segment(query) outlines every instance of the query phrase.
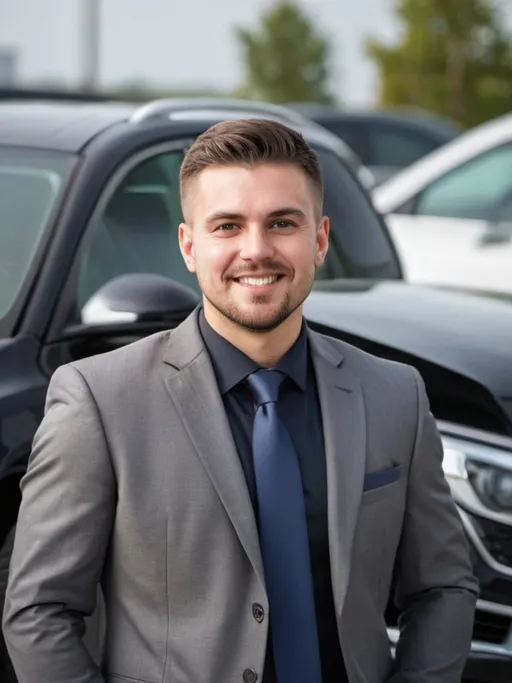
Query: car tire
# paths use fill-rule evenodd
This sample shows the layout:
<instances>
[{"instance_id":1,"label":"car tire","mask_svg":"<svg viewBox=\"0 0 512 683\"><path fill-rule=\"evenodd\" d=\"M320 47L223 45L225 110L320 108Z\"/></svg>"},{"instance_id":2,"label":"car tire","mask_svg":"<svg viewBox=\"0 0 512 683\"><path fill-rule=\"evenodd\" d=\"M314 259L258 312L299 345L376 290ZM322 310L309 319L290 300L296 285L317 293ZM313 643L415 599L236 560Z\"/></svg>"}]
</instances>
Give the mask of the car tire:
<instances>
[{"instance_id":1,"label":"car tire","mask_svg":"<svg viewBox=\"0 0 512 683\"><path fill-rule=\"evenodd\" d=\"M8 577L10 560L13 548L15 532L15 526L13 526L5 538L0 548L0 620L3 613ZM18 683L5 643L2 630L0 627L0 681L3 683Z\"/></svg>"}]
</instances>

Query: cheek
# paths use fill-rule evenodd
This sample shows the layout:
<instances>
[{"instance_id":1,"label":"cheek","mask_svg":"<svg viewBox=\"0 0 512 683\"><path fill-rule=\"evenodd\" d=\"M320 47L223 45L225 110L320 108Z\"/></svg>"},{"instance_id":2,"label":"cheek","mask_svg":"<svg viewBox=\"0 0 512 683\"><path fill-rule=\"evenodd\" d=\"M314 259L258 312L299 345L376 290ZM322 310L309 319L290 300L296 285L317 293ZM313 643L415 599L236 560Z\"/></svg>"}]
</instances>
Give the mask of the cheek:
<instances>
[{"instance_id":1,"label":"cheek","mask_svg":"<svg viewBox=\"0 0 512 683\"><path fill-rule=\"evenodd\" d=\"M315 239L310 237L304 237L304 238L285 245L282 254L290 263L299 265L303 268L307 269L307 266L313 266L317 255L318 247Z\"/></svg>"},{"instance_id":2,"label":"cheek","mask_svg":"<svg viewBox=\"0 0 512 683\"><path fill-rule=\"evenodd\" d=\"M196 265L205 275L221 272L230 264L236 251L228 244L229 240L203 240L194 245L194 249Z\"/></svg>"}]
</instances>

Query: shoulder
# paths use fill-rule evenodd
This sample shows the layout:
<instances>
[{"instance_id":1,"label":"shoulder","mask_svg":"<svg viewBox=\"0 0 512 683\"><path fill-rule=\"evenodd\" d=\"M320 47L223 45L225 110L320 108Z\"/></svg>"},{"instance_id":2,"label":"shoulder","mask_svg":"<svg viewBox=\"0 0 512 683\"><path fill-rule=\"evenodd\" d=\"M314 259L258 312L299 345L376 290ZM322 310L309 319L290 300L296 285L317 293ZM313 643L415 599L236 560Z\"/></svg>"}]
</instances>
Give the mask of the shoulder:
<instances>
[{"instance_id":1,"label":"shoulder","mask_svg":"<svg viewBox=\"0 0 512 683\"><path fill-rule=\"evenodd\" d=\"M154 334L110 352L99 354L63 365L56 370L52 378L51 384L71 382L86 384L93 394L107 388L114 390L121 390L130 386L135 387L150 376L163 359L165 349L169 343L170 331Z\"/></svg>"}]
</instances>

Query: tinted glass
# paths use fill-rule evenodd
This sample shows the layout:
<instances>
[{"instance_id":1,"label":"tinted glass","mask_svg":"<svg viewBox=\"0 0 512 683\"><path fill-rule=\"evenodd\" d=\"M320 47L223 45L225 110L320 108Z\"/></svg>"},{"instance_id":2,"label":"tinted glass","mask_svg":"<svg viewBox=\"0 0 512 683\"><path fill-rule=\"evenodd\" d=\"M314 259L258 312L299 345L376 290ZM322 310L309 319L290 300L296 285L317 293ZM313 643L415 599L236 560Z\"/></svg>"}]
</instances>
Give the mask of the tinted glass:
<instances>
[{"instance_id":1,"label":"tinted glass","mask_svg":"<svg viewBox=\"0 0 512 683\"><path fill-rule=\"evenodd\" d=\"M41 241L44 232L62 189L74 163L74 157L28 150L16 150L0 147L0 319L9 312L22 286Z\"/></svg>"},{"instance_id":2,"label":"tinted glass","mask_svg":"<svg viewBox=\"0 0 512 683\"><path fill-rule=\"evenodd\" d=\"M325 127L344 141L359 157L363 164L367 165L371 165L371 154L366 123L360 122L332 120L333 121L321 122Z\"/></svg>"},{"instance_id":3,"label":"tinted glass","mask_svg":"<svg viewBox=\"0 0 512 683\"><path fill-rule=\"evenodd\" d=\"M371 158L370 165L397 167L406 167L438 147L438 143L421 134L394 126L371 124L369 130L371 145Z\"/></svg>"},{"instance_id":4,"label":"tinted glass","mask_svg":"<svg viewBox=\"0 0 512 683\"><path fill-rule=\"evenodd\" d=\"M492 218L501 205L507 201L512 192L512 145L505 145L480 155L443 176L432 184L419 196L415 212L422 215L484 220Z\"/></svg>"},{"instance_id":5,"label":"tinted glass","mask_svg":"<svg viewBox=\"0 0 512 683\"><path fill-rule=\"evenodd\" d=\"M193 287L196 283L195 277L187 270L178 247L178 227L182 219L179 192L179 169L184 156L181 150L154 156L143 162L128 173L117 188L101 215L92 227L81 258L78 283L77 302L80 308L100 287L113 278L128 273L152 273L167 276Z\"/></svg>"}]
</instances>

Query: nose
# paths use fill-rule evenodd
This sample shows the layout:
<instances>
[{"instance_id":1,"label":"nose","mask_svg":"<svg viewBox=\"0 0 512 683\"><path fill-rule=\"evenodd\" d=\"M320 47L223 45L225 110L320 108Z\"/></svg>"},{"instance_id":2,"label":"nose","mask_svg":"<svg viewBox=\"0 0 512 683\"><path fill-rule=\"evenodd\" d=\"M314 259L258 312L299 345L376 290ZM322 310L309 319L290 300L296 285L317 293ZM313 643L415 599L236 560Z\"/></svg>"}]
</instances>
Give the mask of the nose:
<instances>
[{"instance_id":1,"label":"nose","mask_svg":"<svg viewBox=\"0 0 512 683\"><path fill-rule=\"evenodd\" d=\"M240 257L245 260L259 261L273 257L275 250L272 243L272 237L267 229L260 226L255 225L246 228L242 233L240 247Z\"/></svg>"}]
</instances>

